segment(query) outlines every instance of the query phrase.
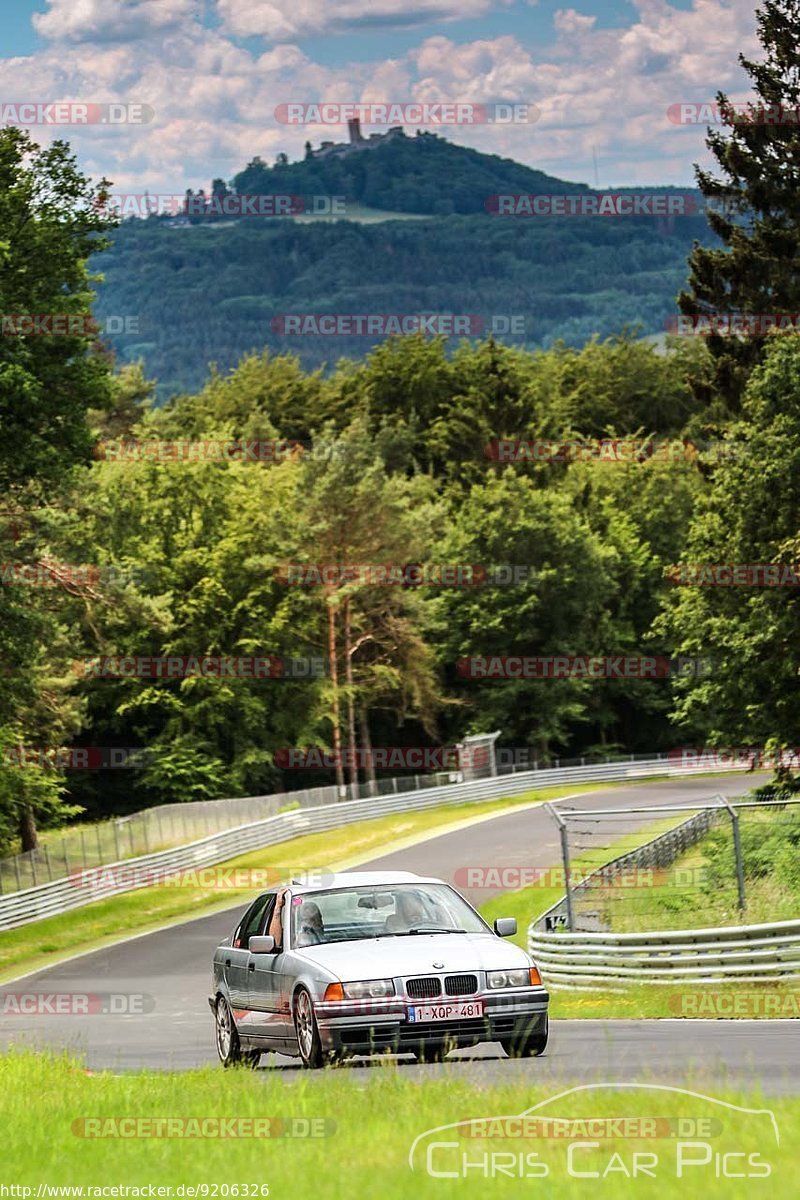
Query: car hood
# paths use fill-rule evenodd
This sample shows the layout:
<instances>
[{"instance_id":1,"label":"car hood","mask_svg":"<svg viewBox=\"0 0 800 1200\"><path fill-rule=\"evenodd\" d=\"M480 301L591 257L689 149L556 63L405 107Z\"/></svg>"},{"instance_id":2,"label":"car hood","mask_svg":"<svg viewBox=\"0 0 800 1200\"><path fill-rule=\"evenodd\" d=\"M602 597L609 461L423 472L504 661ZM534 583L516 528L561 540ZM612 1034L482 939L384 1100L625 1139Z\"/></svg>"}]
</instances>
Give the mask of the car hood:
<instances>
[{"instance_id":1,"label":"car hood","mask_svg":"<svg viewBox=\"0 0 800 1200\"><path fill-rule=\"evenodd\" d=\"M528 967L530 957L519 947L490 933L471 934L428 934L348 941L301 948L296 953L328 970L343 981L352 980L428 974L441 971L458 973L469 971Z\"/></svg>"}]
</instances>

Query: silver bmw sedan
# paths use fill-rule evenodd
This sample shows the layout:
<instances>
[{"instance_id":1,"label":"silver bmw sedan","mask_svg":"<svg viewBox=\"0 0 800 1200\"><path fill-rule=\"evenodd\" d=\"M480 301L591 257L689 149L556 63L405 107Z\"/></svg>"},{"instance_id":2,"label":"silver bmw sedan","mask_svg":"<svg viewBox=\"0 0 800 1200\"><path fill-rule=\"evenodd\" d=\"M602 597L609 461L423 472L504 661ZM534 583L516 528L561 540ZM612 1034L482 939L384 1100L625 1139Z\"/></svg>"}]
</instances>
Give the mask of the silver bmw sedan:
<instances>
[{"instance_id":1,"label":"silver bmw sedan","mask_svg":"<svg viewBox=\"0 0 800 1200\"><path fill-rule=\"evenodd\" d=\"M346 1056L385 1053L413 1054L423 1061L441 1058L452 1049L487 1041L500 1042L509 1056L540 1056L548 1042L548 995L533 960L521 948L505 940L516 933L516 919L497 919L492 929L455 889L438 879L405 872L349 872L327 876L324 887L295 882L260 894L214 954L210 1005L214 1016L218 1054L225 1067L239 1063L255 1066L264 1051L299 1056L306 1067L317 1068Z\"/></svg>"}]
</instances>

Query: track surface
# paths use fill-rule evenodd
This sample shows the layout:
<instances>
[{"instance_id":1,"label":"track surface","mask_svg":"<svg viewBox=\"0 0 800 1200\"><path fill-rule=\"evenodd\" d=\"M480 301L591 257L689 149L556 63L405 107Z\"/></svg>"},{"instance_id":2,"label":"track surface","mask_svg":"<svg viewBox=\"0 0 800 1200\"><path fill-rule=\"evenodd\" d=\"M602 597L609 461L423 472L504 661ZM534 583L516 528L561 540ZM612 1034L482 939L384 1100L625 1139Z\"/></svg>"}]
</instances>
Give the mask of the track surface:
<instances>
[{"instance_id":1,"label":"track surface","mask_svg":"<svg viewBox=\"0 0 800 1200\"><path fill-rule=\"evenodd\" d=\"M211 956L216 943L231 931L244 905L99 950L26 977L23 984L4 984L3 992L146 993L151 999L149 1012L127 1015L0 1017L0 1048L12 1043L69 1048L83 1055L89 1068L123 1070L142 1068L182 1070L216 1062L208 1002ZM511 1061L493 1044L454 1053L446 1064L422 1066L398 1059L401 1070L419 1078L448 1072L479 1085L516 1079L575 1081L636 1079L677 1083L691 1078L695 1084L760 1085L766 1094L800 1093L800 1026L790 1021L556 1021L547 1054L543 1059ZM411 870L460 882L457 872L468 866L544 867L560 865L558 837L551 817L536 808L508 813L373 860L363 868ZM672 780L604 790L562 802L580 810L690 802L721 792L727 796L741 795L761 779L746 777ZM301 1074L296 1060L265 1054L261 1069L295 1080ZM639 813L616 821L613 834L646 828L650 818ZM369 1065L357 1060L343 1069L362 1082ZM484 902L492 893L461 888L475 904Z\"/></svg>"}]
</instances>

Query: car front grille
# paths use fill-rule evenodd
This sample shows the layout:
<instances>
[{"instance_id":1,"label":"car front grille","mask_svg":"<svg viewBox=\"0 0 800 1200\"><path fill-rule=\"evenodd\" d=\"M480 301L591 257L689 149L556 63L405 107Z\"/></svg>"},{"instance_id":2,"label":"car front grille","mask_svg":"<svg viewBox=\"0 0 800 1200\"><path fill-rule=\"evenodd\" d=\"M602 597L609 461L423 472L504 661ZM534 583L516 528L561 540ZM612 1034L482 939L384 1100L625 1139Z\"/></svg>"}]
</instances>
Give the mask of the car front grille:
<instances>
[{"instance_id":1,"label":"car front grille","mask_svg":"<svg viewBox=\"0 0 800 1200\"><path fill-rule=\"evenodd\" d=\"M473 974L461 974L446 976L444 981L445 991L448 996L461 996L474 994L478 988L478 983L477 976Z\"/></svg>"},{"instance_id":2,"label":"car front grille","mask_svg":"<svg viewBox=\"0 0 800 1200\"><path fill-rule=\"evenodd\" d=\"M421 977L417 978L408 979L406 985L407 994L414 999L438 997L441 993L441 984L439 979L435 977Z\"/></svg>"}]
</instances>

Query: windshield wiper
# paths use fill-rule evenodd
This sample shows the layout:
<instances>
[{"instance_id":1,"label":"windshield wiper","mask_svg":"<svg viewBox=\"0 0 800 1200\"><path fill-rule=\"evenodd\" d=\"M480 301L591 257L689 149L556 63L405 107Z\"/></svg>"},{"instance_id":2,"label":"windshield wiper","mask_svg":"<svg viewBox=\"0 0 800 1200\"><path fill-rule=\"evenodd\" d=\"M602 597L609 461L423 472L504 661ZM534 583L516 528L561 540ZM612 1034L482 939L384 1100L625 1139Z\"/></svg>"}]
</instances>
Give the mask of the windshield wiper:
<instances>
[{"instance_id":1,"label":"windshield wiper","mask_svg":"<svg viewBox=\"0 0 800 1200\"><path fill-rule=\"evenodd\" d=\"M412 935L423 934L449 934L454 933L459 934L463 934L467 932L466 930L432 926L419 926L409 929L407 932Z\"/></svg>"}]
</instances>

